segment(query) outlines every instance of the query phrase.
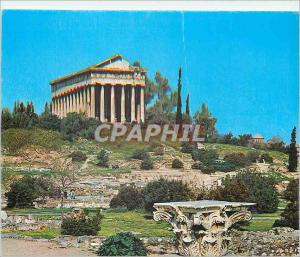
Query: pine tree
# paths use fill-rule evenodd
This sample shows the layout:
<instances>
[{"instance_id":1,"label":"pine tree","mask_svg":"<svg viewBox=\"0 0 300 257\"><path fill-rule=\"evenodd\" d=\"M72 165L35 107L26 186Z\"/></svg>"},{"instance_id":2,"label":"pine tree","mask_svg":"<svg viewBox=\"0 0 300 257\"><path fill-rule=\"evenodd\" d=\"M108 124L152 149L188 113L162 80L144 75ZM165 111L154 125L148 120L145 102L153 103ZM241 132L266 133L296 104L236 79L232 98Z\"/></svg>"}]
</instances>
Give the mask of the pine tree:
<instances>
[{"instance_id":1,"label":"pine tree","mask_svg":"<svg viewBox=\"0 0 300 257\"><path fill-rule=\"evenodd\" d=\"M294 127L291 134L291 141L289 149L289 162L288 169L291 173L292 172L296 171L297 167L297 156L296 139L296 127Z\"/></svg>"},{"instance_id":2,"label":"pine tree","mask_svg":"<svg viewBox=\"0 0 300 257\"><path fill-rule=\"evenodd\" d=\"M189 99L189 93L186 98L186 113L189 117L190 113Z\"/></svg>"},{"instance_id":3,"label":"pine tree","mask_svg":"<svg viewBox=\"0 0 300 257\"><path fill-rule=\"evenodd\" d=\"M176 122L176 124L180 124L181 126L182 122L182 109L181 92L181 86L182 88L181 81L181 67L179 68L178 81L178 87L177 91L178 95L177 105Z\"/></svg>"}]
</instances>

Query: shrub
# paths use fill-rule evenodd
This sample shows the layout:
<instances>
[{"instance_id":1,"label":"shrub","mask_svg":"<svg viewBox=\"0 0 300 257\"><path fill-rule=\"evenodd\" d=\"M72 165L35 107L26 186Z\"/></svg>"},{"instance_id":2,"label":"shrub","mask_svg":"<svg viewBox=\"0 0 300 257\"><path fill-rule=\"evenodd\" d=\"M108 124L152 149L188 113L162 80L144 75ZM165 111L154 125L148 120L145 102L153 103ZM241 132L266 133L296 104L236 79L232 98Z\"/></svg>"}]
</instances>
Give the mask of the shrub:
<instances>
[{"instance_id":1,"label":"shrub","mask_svg":"<svg viewBox=\"0 0 300 257\"><path fill-rule=\"evenodd\" d=\"M203 173L208 174L210 174L214 172L214 171L227 172L233 171L237 168L236 167L234 164L224 161L219 161L215 160L217 161L212 161L209 163L208 163L205 165L201 162L200 161L196 162L192 165L192 169L200 169Z\"/></svg>"},{"instance_id":2,"label":"shrub","mask_svg":"<svg viewBox=\"0 0 300 257\"><path fill-rule=\"evenodd\" d=\"M260 157L260 162L264 162L265 161L267 163L273 163L273 158L267 153L263 153Z\"/></svg>"},{"instance_id":3,"label":"shrub","mask_svg":"<svg viewBox=\"0 0 300 257\"><path fill-rule=\"evenodd\" d=\"M232 163L230 163L226 161L216 161L212 164L210 165L208 165L212 168L217 171L224 172L230 172L235 170L236 169L236 165Z\"/></svg>"},{"instance_id":4,"label":"shrub","mask_svg":"<svg viewBox=\"0 0 300 257\"><path fill-rule=\"evenodd\" d=\"M205 166L204 165L201 161L196 161L198 162L194 162L192 165L192 169L198 169L202 170Z\"/></svg>"},{"instance_id":5,"label":"shrub","mask_svg":"<svg viewBox=\"0 0 300 257\"><path fill-rule=\"evenodd\" d=\"M107 167L105 168L109 167L109 158L108 151L104 150L106 149L101 149L101 151L99 153L97 157L98 161L99 161L97 165L101 167Z\"/></svg>"},{"instance_id":6,"label":"shrub","mask_svg":"<svg viewBox=\"0 0 300 257\"><path fill-rule=\"evenodd\" d=\"M132 154L131 158L134 159L142 160L146 159L150 159L150 156L147 150L145 149L136 149Z\"/></svg>"},{"instance_id":7,"label":"shrub","mask_svg":"<svg viewBox=\"0 0 300 257\"><path fill-rule=\"evenodd\" d=\"M48 129L58 131L60 130L61 122L60 118L58 116L51 114L41 114L39 121L40 119L39 127L46 129Z\"/></svg>"},{"instance_id":8,"label":"shrub","mask_svg":"<svg viewBox=\"0 0 300 257\"><path fill-rule=\"evenodd\" d=\"M196 148L194 144L190 142L185 142L182 144L181 151L183 153L189 153L191 154Z\"/></svg>"},{"instance_id":9,"label":"shrub","mask_svg":"<svg viewBox=\"0 0 300 257\"><path fill-rule=\"evenodd\" d=\"M10 190L4 194L7 198L7 207L12 208L10 207L24 208L33 206L33 202L39 197L43 198L52 191L52 183L48 180L41 178L37 178L29 176L24 176L24 177L14 182L10 186Z\"/></svg>"},{"instance_id":10,"label":"shrub","mask_svg":"<svg viewBox=\"0 0 300 257\"><path fill-rule=\"evenodd\" d=\"M289 202L283 213L281 214L281 218L280 220L276 220L273 226L276 227L280 226L281 227L290 227L296 230L300 229L299 228L299 179L295 179L290 182L284 194L285 200L286 198Z\"/></svg>"},{"instance_id":11,"label":"shrub","mask_svg":"<svg viewBox=\"0 0 300 257\"><path fill-rule=\"evenodd\" d=\"M248 160L244 154L242 153L233 153L226 155L224 158L224 160L235 165L240 167L244 167L248 165L249 164Z\"/></svg>"},{"instance_id":12,"label":"shrub","mask_svg":"<svg viewBox=\"0 0 300 257\"><path fill-rule=\"evenodd\" d=\"M175 158L172 162L172 168L177 169L182 169L184 165L182 161L176 158L176 160Z\"/></svg>"},{"instance_id":13,"label":"shrub","mask_svg":"<svg viewBox=\"0 0 300 257\"><path fill-rule=\"evenodd\" d=\"M156 181L149 182L144 189L144 205L146 211L153 211L153 203L165 202L180 201L184 201L194 199L194 195L192 189L187 185L181 181L171 180L167 180L162 178Z\"/></svg>"},{"instance_id":14,"label":"shrub","mask_svg":"<svg viewBox=\"0 0 300 257\"><path fill-rule=\"evenodd\" d=\"M141 164L141 169L145 170L149 170L154 168L154 164L152 160L150 158L147 158L143 159L143 160Z\"/></svg>"},{"instance_id":15,"label":"shrub","mask_svg":"<svg viewBox=\"0 0 300 257\"><path fill-rule=\"evenodd\" d=\"M246 157L249 162L253 162L254 164L258 159L259 161L259 157L260 157L258 152L256 151L249 151L248 153L247 151Z\"/></svg>"},{"instance_id":16,"label":"shrub","mask_svg":"<svg viewBox=\"0 0 300 257\"><path fill-rule=\"evenodd\" d=\"M153 149L154 155L156 155L157 157L157 155L161 156L164 155L165 151L163 146L159 146Z\"/></svg>"},{"instance_id":17,"label":"shrub","mask_svg":"<svg viewBox=\"0 0 300 257\"><path fill-rule=\"evenodd\" d=\"M120 208L124 207L128 209L128 210L141 209L143 208L143 191L139 188L134 185L131 185L127 186L121 186L121 187L117 195L113 197L110 203L110 208Z\"/></svg>"},{"instance_id":18,"label":"shrub","mask_svg":"<svg viewBox=\"0 0 300 257\"><path fill-rule=\"evenodd\" d=\"M111 236L105 240L104 241L100 247L97 253L100 256L146 256L147 254L147 250L142 241L137 237L131 233L129 232L124 232L120 233L116 234L118 235Z\"/></svg>"},{"instance_id":19,"label":"shrub","mask_svg":"<svg viewBox=\"0 0 300 257\"><path fill-rule=\"evenodd\" d=\"M86 216L88 215L83 214L78 217L67 217L63 219L61 227L61 234L64 235L71 235L78 236L89 235L96 236L98 232L99 230L100 232L100 225L101 219L104 217L98 213L94 216L92 217Z\"/></svg>"},{"instance_id":20,"label":"shrub","mask_svg":"<svg viewBox=\"0 0 300 257\"><path fill-rule=\"evenodd\" d=\"M251 202L256 203L255 209L260 213L264 212L269 213L276 212L278 204L278 199L277 192L274 185L275 184L273 179L254 172L248 171L244 171L239 173L234 177L225 176L227 177L222 181L222 186L215 189L211 191L211 198L216 200L237 201Z\"/></svg>"},{"instance_id":21,"label":"shrub","mask_svg":"<svg viewBox=\"0 0 300 257\"><path fill-rule=\"evenodd\" d=\"M87 158L86 154L80 151L75 151L71 153L70 156L72 159L72 161L79 161L77 162L85 161Z\"/></svg>"},{"instance_id":22,"label":"shrub","mask_svg":"<svg viewBox=\"0 0 300 257\"><path fill-rule=\"evenodd\" d=\"M206 164L214 160L218 159L218 155L216 151L214 150L204 150L194 149L192 152L192 157L194 161L200 161L204 164Z\"/></svg>"},{"instance_id":23,"label":"shrub","mask_svg":"<svg viewBox=\"0 0 300 257\"><path fill-rule=\"evenodd\" d=\"M87 118L84 114L80 113L68 113L66 117L64 117L61 121L61 131L63 135L63 138L67 140L72 141L80 136L85 138L90 139L94 138L94 133L97 126L100 125L100 121L98 121L95 119L91 118Z\"/></svg>"}]
</instances>

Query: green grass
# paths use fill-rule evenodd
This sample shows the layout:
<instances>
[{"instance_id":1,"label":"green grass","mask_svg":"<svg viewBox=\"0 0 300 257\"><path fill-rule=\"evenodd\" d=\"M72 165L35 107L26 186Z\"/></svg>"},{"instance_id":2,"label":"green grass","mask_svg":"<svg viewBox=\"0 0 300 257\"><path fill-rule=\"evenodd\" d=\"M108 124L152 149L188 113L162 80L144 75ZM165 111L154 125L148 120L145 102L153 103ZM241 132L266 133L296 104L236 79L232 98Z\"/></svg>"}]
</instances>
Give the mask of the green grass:
<instances>
[{"instance_id":1,"label":"green grass","mask_svg":"<svg viewBox=\"0 0 300 257\"><path fill-rule=\"evenodd\" d=\"M94 169L90 169L88 173L89 175L93 175L95 176L97 175L106 176L110 174L113 175L129 173L131 172L130 168L126 167L122 167L117 169L107 168L101 168L95 165L95 167Z\"/></svg>"},{"instance_id":2,"label":"green grass","mask_svg":"<svg viewBox=\"0 0 300 257\"><path fill-rule=\"evenodd\" d=\"M34 238L39 238L52 239L60 235L60 230L58 229L54 229L47 228L45 229L34 231L16 231L16 233L22 235L26 236L30 236Z\"/></svg>"},{"instance_id":3,"label":"green grass","mask_svg":"<svg viewBox=\"0 0 300 257\"><path fill-rule=\"evenodd\" d=\"M287 162L288 160L288 155L284 153L277 151L253 149L253 148L241 146L227 144L211 143L206 143L205 145L207 149L216 149L220 156L224 156L227 154L240 152L245 154L250 151L255 151L259 153L260 154L265 153L269 153L272 158L273 156L273 158L283 162Z\"/></svg>"},{"instance_id":4,"label":"green grass","mask_svg":"<svg viewBox=\"0 0 300 257\"><path fill-rule=\"evenodd\" d=\"M289 181L292 179L278 172L275 172L271 171L273 172L262 173L263 176L264 174L264 176L272 178L275 182L275 183L279 183L283 181Z\"/></svg>"},{"instance_id":5,"label":"green grass","mask_svg":"<svg viewBox=\"0 0 300 257\"><path fill-rule=\"evenodd\" d=\"M250 225L245 226L241 226L241 229L247 231L267 231L271 229L275 221L275 219L269 219L265 220L251 220L249 224Z\"/></svg>"},{"instance_id":6,"label":"green grass","mask_svg":"<svg viewBox=\"0 0 300 257\"><path fill-rule=\"evenodd\" d=\"M158 222L154 221L152 217L147 218L145 217L146 213L134 211L118 212L114 212L110 210L107 210L102 213L104 217L101 223L101 229L98 235L105 236L110 236L120 232L127 231L133 232L138 234L138 236L145 237L169 237L174 236L172 232L167 229L171 226L164 222Z\"/></svg>"}]
</instances>

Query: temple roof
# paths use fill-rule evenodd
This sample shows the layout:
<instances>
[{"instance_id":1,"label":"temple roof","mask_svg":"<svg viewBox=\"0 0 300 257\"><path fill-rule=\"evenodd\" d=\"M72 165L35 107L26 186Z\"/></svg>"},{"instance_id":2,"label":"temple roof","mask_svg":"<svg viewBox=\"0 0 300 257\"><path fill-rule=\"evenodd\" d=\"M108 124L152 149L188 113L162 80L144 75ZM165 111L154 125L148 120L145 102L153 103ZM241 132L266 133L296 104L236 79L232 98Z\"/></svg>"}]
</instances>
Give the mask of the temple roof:
<instances>
[{"instance_id":1,"label":"temple roof","mask_svg":"<svg viewBox=\"0 0 300 257\"><path fill-rule=\"evenodd\" d=\"M124 59L121 54L117 54L99 63L90 66L77 72L58 78L50 82L51 85L55 83L63 81L79 75L93 71L96 72L109 72L116 73L121 72L132 73L137 71L140 72L144 73L147 71L143 68L130 65L129 62Z\"/></svg>"},{"instance_id":2,"label":"temple roof","mask_svg":"<svg viewBox=\"0 0 300 257\"><path fill-rule=\"evenodd\" d=\"M251 137L254 139L264 139L264 137L260 134L255 134L255 135Z\"/></svg>"}]
</instances>

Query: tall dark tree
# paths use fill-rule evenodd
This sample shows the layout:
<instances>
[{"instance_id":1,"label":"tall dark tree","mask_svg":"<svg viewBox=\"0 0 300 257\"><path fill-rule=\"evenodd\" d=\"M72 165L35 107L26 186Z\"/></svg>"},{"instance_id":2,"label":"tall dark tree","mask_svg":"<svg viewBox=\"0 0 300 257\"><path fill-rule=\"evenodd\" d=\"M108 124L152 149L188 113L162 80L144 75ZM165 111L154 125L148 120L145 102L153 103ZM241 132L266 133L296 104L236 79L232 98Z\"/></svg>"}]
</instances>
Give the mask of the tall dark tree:
<instances>
[{"instance_id":1,"label":"tall dark tree","mask_svg":"<svg viewBox=\"0 0 300 257\"><path fill-rule=\"evenodd\" d=\"M181 92L181 87L182 89L181 80L181 72L182 74L181 66L179 69L178 78L177 95L178 93L177 98L177 107L176 120L176 124L182 124L182 109Z\"/></svg>"},{"instance_id":2,"label":"tall dark tree","mask_svg":"<svg viewBox=\"0 0 300 257\"><path fill-rule=\"evenodd\" d=\"M189 93L186 98L186 113L189 117L190 114L190 110L189 99Z\"/></svg>"},{"instance_id":3,"label":"tall dark tree","mask_svg":"<svg viewBox=\"0 0 300 257\"><path fill-rule=\"evenodd\" d=\"M296 127L294 127L291 134L291 141L289 149L289 163L288 168L290 172L292 172L296 171L297 167L297 156L296 139Z\"/></svg>"}]
</instances>

